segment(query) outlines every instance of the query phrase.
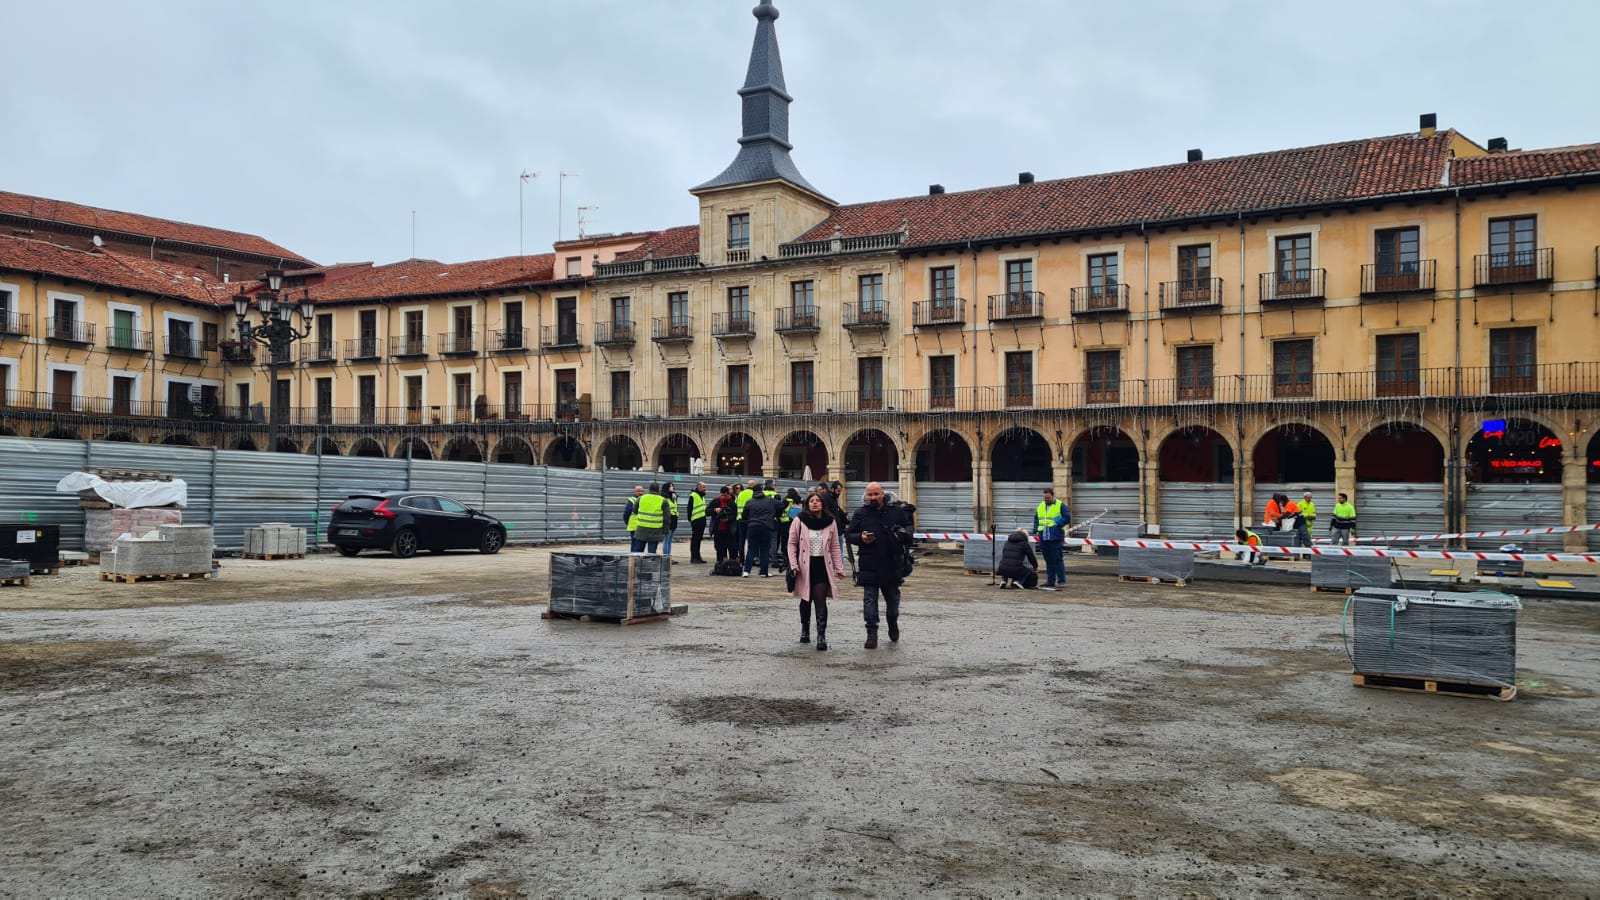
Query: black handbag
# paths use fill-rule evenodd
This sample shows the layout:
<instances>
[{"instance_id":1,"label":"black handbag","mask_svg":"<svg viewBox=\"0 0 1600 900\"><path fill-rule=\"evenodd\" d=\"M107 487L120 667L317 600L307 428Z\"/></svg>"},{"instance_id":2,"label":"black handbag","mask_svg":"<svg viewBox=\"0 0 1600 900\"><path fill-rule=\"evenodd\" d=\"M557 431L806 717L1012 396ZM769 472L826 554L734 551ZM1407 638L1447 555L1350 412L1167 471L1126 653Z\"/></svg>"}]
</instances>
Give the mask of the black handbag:
<instances>
[{"instance_id":1,"label":"black handbag","mask_svg":"<svg viewBox=\"0 0 1600 900\"><path fill-rule=\"evenodd\" d=\"M787 590L792 593L795 589L798 579L799 573L797 567L790 567L785 574Z\"/></svg>"}]
</instances>

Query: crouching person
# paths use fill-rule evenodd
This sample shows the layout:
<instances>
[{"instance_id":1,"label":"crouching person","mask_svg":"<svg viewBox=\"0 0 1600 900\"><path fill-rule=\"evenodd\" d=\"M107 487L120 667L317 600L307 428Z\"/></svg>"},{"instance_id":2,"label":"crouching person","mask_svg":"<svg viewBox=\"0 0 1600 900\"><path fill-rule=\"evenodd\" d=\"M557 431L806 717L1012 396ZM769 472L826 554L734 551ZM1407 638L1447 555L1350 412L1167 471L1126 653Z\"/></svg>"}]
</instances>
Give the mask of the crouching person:
<instances>
[{"instance_id":1,"label":"crouching person","mask_svg":"<svg viewBox=\"0 0 1600 900\"><path fill-rule=\"evenodd\" d=\"M1000 562L996 572L1003 580L1001 587L1006 588L1014 587L1032 589L1038 586L1038 559L1034 552L1031 540L1025 529L1018 529L1009 535L1003 548Z\"/></svg>"}]
</instances>

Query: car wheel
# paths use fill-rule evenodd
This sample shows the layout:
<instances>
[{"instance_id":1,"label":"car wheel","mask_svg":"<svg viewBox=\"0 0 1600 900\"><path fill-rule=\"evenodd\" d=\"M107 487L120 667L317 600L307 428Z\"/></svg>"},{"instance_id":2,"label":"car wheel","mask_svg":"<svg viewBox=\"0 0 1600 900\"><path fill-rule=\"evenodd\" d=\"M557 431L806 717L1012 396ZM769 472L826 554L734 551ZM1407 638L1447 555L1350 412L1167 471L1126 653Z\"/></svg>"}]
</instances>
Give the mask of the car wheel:
<instances>
[{"instance_id":1,"label":"car wheel","mask_svg":"<svg viewBox=\"0 0 1600 900\"><path fill-rule=\"evenodd\" d=\"M341 545L337 546L337 550L343 557L355 557L360 553L360 549L361 548Z\"/></svg>"},{"instance_id":2,"label":"car wheel","mask_svg":"<svg viewBox=\"0 0 1600 900\"><path fill-rule=\"evenodd\" d=\"M395 556L402 559L414 557L418 549L418 540L415 530L408 527L400 530L394 537L391 549Z\"/></svg>"},{"instance_id":3,"label":"car wheel","mask_svg":"<svg viewBox=\"0 0 1600 900\"><path fill-rule=\"evenodd\" d=\"M479 549L482 554L496 554L505 544L505 533L500 528L491 528L485 533Z\"/></svg>"}]
</instances>

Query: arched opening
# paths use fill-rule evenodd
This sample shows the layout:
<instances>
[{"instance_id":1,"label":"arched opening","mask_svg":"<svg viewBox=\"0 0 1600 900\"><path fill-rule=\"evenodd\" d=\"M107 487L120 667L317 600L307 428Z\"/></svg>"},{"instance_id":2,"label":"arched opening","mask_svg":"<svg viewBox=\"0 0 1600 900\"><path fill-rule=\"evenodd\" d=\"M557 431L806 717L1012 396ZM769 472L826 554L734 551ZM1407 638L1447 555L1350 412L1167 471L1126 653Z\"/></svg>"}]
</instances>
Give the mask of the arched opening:
<instances>
[{"instance_id":1,"label":"arched opening","mask_svg":"<svg viewBox=\"0 0 1600 900\"><path fill-rule=\"evenodd\" d=\"M448 461L473 462L483 462L483 453L478 443L473 439L463 436L459 436L450 440L444 447L444 459Z\"/></svg>"},{"instance_id":2,"label":"arched opening","mask_svg":"<svg viewBox=\"0 0 1600 900\"><path fill-rule=\"evenodd\" d=\"M280 436L277 441L276 452L281 453L298 454L300 449L297 443L289 438Z\"/></svg>"},{"instance_id":3,"label":"arched opening","mask_svg":"<svg viewBox=\"0 0 1600 900\"><path fill-rule=\"evenodd\" d=\"M1355 494L1351 499L1357 510L1357 536L1376 537L1439 533L1445 529L1444 448L1430 432L1414 423L1392 422L1376 426L1358 442L1355 452ZM1324 511L1319 503L1319 526L1331 513L1331 506Z\"/></svg>"},{"instance_id":4,"label":"arched opening","mask_svg":"<svg viewBox=\"0 0 1600 900\"><path fill-rule=\"evenodd\" d=\"M716 474L735 476L762 476L764 462L761 448L754 438L742 432L737 432L726 436L720 441L714 455L715 459Z\"/></svg>"},{"instance_id":5,"label":"arched opening","mask_svg":"<svg viewBox=\"0 0 1600 900\"><path fill-rule=\"evenodd\" d=\"M1563 440L1539 422L1518 418L1485 419L1467 445L1465 456L1467 484L1465 507L1468 531L1493 531L1547 528L1563 525L1562 498ZM1543 550L1557 549L1563 544L1562 534L1540 536L1530 535L1469 540L1469 546L1481 549L1510 542Z\"/></svg>"},{"instance_id":6,"label":"arched opening","mask_svg":"<svg viewBox=\"0 0 1600 900\"><path fill-rule=\"evenodd\" d=\"M1272 429L1257 442L1253 455L1253 473L1257 483L1293 484L1298 483L1331 483L1334 479L1335 452L1332 443L1318 430L1307 425L1287 424Z\"/></svg>"},{"instance_id":7,"label":"arched opening","mask_svg":"<svg viewBox=\"0 0 1600 900\"><path fill-rule=\"evenodd\" d=\"M1141 524L1139 455L1137 446L1122 430L1112 427L1097 427L1085 432L1073 443L1070 455L1073 486L1072 503L1076 519L1082 522L1099 515L1108 524Z\"/></svg>"},{"instance_id":8,"label":"arched opening","mask_svg":"<svg viewBox=\"0 0 1600 900\"><path fill-rule=\"evenodd\" d=\"M656 465L663 471L669 473L689 473L691 469L691 460L701 456L698 444L686 434L674 433L665 438L657 448Z\"/></svg>"},{"instance_id":9,"label":"arched opening","mask_svg":"<svg viewBox=\"0 0 1600 900\"><path fill-rule=\"evenodd\" d=\"M523 439L519 437L509 437L501 440L494 450L493 457L494 461L499 463L529 465L533 465L535 458L531 446Z\"/></svg>"},{"instance_id":10,"label":"arched opening","mask_svg":"<svg viewBox=\"0 0 1600 900\"><path fill-rule=\"evenodd\" d=\"M374 438L364 437L357 440L351 447L350 456L354 457L377 458L382 458L386 456L382 446Z\"/></svg>"},{"instance_id":11,"label":"arched opening","mask_svg":"<svg viewBox=\"0 0 1600 900\"><path fill-rule=\"evenodd\" d=\"M1042 435L1031 429L1018 427L1010 430L1001 435L994 445L991 468L992 477L995 482L1015 482L1050 483L1054 476L1049 443Z\"/></svg>"},{"instance_id":12,"label":"arched opening","mask_svg":"<svg viewBox=\"0 0 1600 900\"><path fill-rule=\"evenodd\" d=\"M625 435L617 435L610 438L601 446L600 453L603 468L618 470L637 470L643 468L644 459L641 449L635 441ZM547 464L557 465L550 461L550 455L561 441L556 441L546 453ZM577 443L571 438L565 436L562 440ZM564 446L571 447L570 443Z\"/></svg>"},{"instance_id":13,"label":"arched opening","mask_svg":"<svg viewBox=\"0 0 1600 900\"><path fill-rule=\"evenodd\" d=\"M178 433L165 437L161 442L162 445L195 447L199 445L193 436L188 434Z\"/></svg>"},{"instance_id":14,"label":"arched opening","mask_svg":"<svg viewBox=\"0 0 1600 900\"><path fill-rule=\"evenodd\" d=\"M973 516L973 458L971 445L959 434L946 428L927 433L918 443L914 451L914 472L916 483L917 520L921 528L930 531L965 531L978 528Z\"/></svg>"},{"instance_id":15,"label":"arched opening","mask_svg":"<svg viewBox=\"0 0 1600 900\"><path fill-rule=\"evenodd\" d=\"M125 432L114 432L106 435L102 440L109 442L138 443L137 438L132 434Z\"/></svg>"},{"instance_id":16,"label":"arched opening","mask_svg":"<svg viewBox=\"0 0 1600 900\"><path fill-rule=\"evenodd\" d=\"M1161 533L1173 537L1195 539L1224 537L1232 534L1236 517L1232 490L1216 486L1230 484L1234 477L1234 455L1226 440L1214 430L1203 426L1189 426L1176 431L1163 440L1158 452L1158 469L1160 480L1159 524Z\"/></svg>"},{"instance_id":17,"label":"arched opening","mask_svg":"<svg viewBox=\"0 0 1600 900\"><path fill-rule=\"evenodd\" d=\"M866 429L856 433L846 440L843 450L843 467L846 481L851 483L877 481L887 484L898 480L898 453L894 441L882 431L877 429ZM895 490L891 484L889 490Z\"/></svg>"},{"instance_id":18,"label":"arched opening","mask_svg":"<svg viewBox=\"0 0 1600 900\"><path fill-rule=\"evenodd\" d=\"M40 438L54 440L80 440L79 434L75 429L63 428L54 428L44 433Z\"/></svg>"},{"instance_id":19,"label":"arched opening","mask_svg":"<svg viewBox=\"0 0 1600 900\"><path fill-rule=\"evenodd\" d=\"M234 440L230 449L240 451L256 451L259 449L255 442L250 438L246 436L240 436Z\"/></svg>"},{"instance_id":20,"label":"arched opening","mask_svg":"<svg viewBox=\"0 0 1600 900\"><path fill-rule=\"evenodd\" d=\"M779 444L777 450L777 477L820 481L828 475L828 451L825 442L812 431L796 431L785 437Z\"/></svg>"},{"instance_id":21,"label":"arched opening","mask_svg":"<svg viewBox=\"0 0 1600 900\"><path fill-rule=\"evenodd\" d=\"M341 455L340 447L336 441L328 437L322 437L316 441L315 445L317 453L326 456L337 456Z\"/></svg>"},{"instance_id":22,"label":"arched opening","mask_svg":"<svg viewBox=\"0 0 1600 900\"><path fill-rule=\"evenodd\" d=\"M434 458L433 452L428 444L422 439L413 437L406 440L397 445L394 458L409 458L419 460L430 460Z\"/></svg>"},{"instance_id":23,"label":"arched opening","mask_svg":"<svg viewBox=\"0 0 1600 900\"><path fill-rule=\"evenodd\" d=\"M588 468L588 459L587 452L580 441L568 435L554 440L544 451L544 463L549 466L576 469ZM637 460L637 449L628 438L619 438L631 446ZM611 440L618 441L618 437Z\"/></svg>"}]
</instances>

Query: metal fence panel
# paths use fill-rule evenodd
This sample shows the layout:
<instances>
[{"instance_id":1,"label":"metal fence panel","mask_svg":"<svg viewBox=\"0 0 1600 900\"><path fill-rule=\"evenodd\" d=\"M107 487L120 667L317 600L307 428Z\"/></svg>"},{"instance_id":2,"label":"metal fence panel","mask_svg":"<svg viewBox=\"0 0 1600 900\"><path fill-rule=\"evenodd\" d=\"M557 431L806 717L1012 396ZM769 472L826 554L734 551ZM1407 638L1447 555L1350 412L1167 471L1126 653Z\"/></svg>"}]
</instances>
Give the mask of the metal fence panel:
<instances>
[{"instance_id":1,"label":"metal fence panel","mask_svg":"<svg viewBox=\"0 0 1600 900\"><path fill-rule=\"evenodd\" d=\"M209 449L164 445L148 445L119 442L90 442L87 449L88 465L98 467L138 469L160 472L184 480L187 486L186 504L182 511L182 520L189 524L215 524L214 498L212 493L214 458L214 451Z\"/></svg>"},{"instance_id":2,"label":"metal fence panel","mask_svg":"<svg viewBox=\"0 0 1600 900\"><path fill-rule=\"evenodd\" d=\"M220 450L215 452L214 510L215 542L219 549L240 550L244 548L244 529L268 522L284 522L307 531L308 545L316 542L320 526L325 520L320 515L316 475L317 457L292 454Z\"/></svg>"},{"instance_id":3,"label":"metal fence panel","mask_svg":"<svg viewBox=\"0 0 1600 900\"><path fill-rule=\"evenodd\" d=\"M939 532L971 532L977 527L973 519L973 482L936 482L928 481L916 483L917 514L918 526L922 531Z\"/></svg>"},{"instance_id":4,"label":"metal fence panel","mask_svg":"<svg viewBox=\"0 0 1600 900\"><path fill-rule=\"evenodd\" d=\"M997 533L1005 533L1020 528L1033 529L1036 524L1037 508L1042 501L1042 490L1053 486L1047 482L993 482L993 527Z\"/></svg>"},{"instance_id":5,"label":"metal fence panel","mask_svg":"<svg viewBox=\"0 0 1600 900\"><path fill-rule=\"evenodd\" d=\"M1557 484L1534 484L1516 485L1494 484L1469 484L1467 488L1466 511L1468 532L1550 527L1564 525L1561 498L1562 485ZM1514 543L1525 548L1548 552L1559 551L1563 544L1563 534L1474 539L1467 542L1471 549L1491 549L1507 543Z\"/></svg>"},{"instance_id":6,"label":"metal fence panel","mask_svg":"<svg viewBox=\"0 0 1600 900\"><path fill-rule=\"evenodd\" d=\"M550 513L550 496L546 467L511 464L490 463L486 465L487 488L481 511L502 520L506 527L508 541L512 543L542 542L548 539L547 517Z\"/></svg>"},{"instance_id":7,"label":"metal fence panel","mask_svg":"<svg viewBox=\"0 0 1600 900\"><path fill-rule=\"evenodd\" d=\"M485 503L486 463L425 460L412 460L411 481L407 489L441 494L469 506L481 509Z\"/></svg>"},{"instance_id":8,"label":"metal fence panel","mask_svg":"<svg viewBox=\"0 0 1600 900\"><path fill-rule=\"evenodd\" d=\"M1358 482L1352 501L1357 513L1356 537L1400 536L1441 533L1446 530L1445 516L1444 485L1436 483ZM1325 512L1319 505L1319 518L1331 522L1332 505Z\"/></svg>"},{"instance_id":9,"label":"metal fence panel","mask_svg":"<svg viewBox=\"0 0 1600 900\"><path fill-rule=\"evenodd\" d=\"M1197 540L1231 537L1235 529L1235 520L1233 490L1229 484L1162 482L1160 486L1159 525L1161 534L1174 539Z\"/></svg>"},{"instance_id":10,"label":"metal fence panel","mask_svg":"<svg viewBox=\"0 0 1600 900\"><path fill-rule=\"evenodd\" d=\"M84 518L75 493L56 493L55 488L60 479L86 465L86 444L79 441L46 440L0 437L0 522L59 525L61 549L82 550L84 535Z\"/></svg>"},{"instance_id":11,"label":"metal fence panel","mask_svg":"<svg viewBox=\"0 0 1600 900\"><path fill-rule=\"evenodd\" d=\"M1140 525L1144 524L1140 513L1140 484L1136 482L1073 482L1073 514L1074 522L1085 522L1104 513L1099 522L1109 524L1114 523Z\"/></svg>"},{"instance_id":12,"label":"metal fence panel","mask_svg":"<svg viewBox=\"0 0 1600 900\"><path fill-rule=\"evenodd\" d=\"M626 539L626 529L621 516L622 500L610 504L605 496L606 482L604 473L584 470L551 467L546 470L547 514L546 528L549 541L576 542ZM607 538L613 533L621 537Z\"/></svg>"}]
</instances>

